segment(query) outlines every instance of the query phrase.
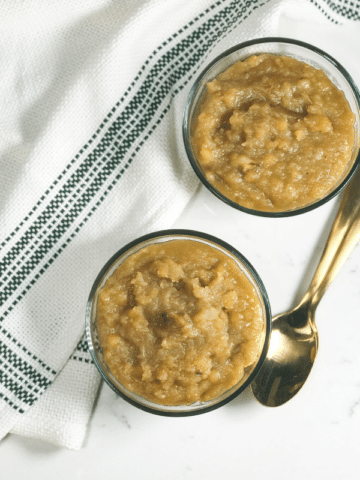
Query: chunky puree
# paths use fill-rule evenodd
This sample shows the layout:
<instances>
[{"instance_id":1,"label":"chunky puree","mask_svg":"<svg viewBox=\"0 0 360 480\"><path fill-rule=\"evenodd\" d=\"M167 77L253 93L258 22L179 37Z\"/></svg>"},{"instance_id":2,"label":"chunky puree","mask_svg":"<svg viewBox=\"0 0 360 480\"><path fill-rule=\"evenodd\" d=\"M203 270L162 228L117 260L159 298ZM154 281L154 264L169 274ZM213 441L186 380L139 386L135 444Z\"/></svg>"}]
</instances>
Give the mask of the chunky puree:
<instances>
[{"instance_id":1,"label":"chunky puree","mask_svg":"<svg viewBox=\"0 0 360 480\"><path fill-rule=\"evenodd\" d=\"M207 84L207 91L199 109L194 125L192 143L197 158L209 182L226 197L245 207L262 211L281 211L299 208L325 196L342 177L348 166L354 142L354 122L355 118L344 95L329 79L323 71L290 57L266 54L247 58L234 64Z\"/></svg>"},{"instance_id":2,"label":"chunky puree","mask_svg":"<svg viewBox=\"0 0 360 480\"><path fill-rule=\"evenodd\" d=\"M126 259L106 282L99 295L97 317L99 338L104 354L104 359L114 376L128 389L156 403L166 405L182 405L213 399L242 380L246 379L259 358L263 346L265 329L261 304L253 286L234 261L214 247L192 240L172 240L164 243L146 246Z\"/></svg>"}]
</instances>

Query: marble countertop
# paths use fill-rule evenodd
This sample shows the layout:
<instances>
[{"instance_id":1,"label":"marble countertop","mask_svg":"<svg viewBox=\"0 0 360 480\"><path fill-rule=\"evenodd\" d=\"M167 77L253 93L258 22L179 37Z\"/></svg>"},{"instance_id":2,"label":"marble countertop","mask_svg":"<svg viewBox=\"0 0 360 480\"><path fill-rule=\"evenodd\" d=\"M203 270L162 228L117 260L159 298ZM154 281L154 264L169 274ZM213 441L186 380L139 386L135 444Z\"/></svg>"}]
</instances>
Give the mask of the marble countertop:
<instances>
[{"instance_id":1,"label":"marble countertop","mask_svg":"<svg viewBox=\"0 0 360 480\"><path fill-rule=\"evenodd\" d=\"M148 414L128 404L104 385L95 407L83 448L78 451L62 449L46 443L12 435L5 438L0 447L1 480L69 479L73 480L107 478L159 480L232 478L293 480L322 478L328 480L354 480L360 477L360 360L359 349L360 325L360 245L354 250L320 303L316 315L320 338L319 352L310 377L299 393L289 403L277 408L266 408L256 402L249 389L227 405L210 413L186 418L169 418ZM306 289L315 270L339 204L339 197L305 215L281 219L274 219L251 216L226 206L202 186L184 212L171 227L199 230L219 237L231 244L247 257L259 273L267 289L274 315L291 307ZM319 26L316 32L305 32L302 24L289 21L280 28L281 34L313 43L339 59L343 45L350 45L360 25L341 27L335 37L330 26ZM360 85L360 46L355 44L343 57L343 63Z\"/></svg>"}]
</instances>

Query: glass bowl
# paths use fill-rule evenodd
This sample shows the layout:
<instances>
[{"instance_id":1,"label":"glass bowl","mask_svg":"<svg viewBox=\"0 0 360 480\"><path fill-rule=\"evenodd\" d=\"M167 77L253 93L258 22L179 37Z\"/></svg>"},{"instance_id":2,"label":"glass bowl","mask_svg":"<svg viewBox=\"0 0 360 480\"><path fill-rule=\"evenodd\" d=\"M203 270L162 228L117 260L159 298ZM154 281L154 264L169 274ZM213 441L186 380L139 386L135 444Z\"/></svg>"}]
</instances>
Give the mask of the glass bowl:
<instances>
[{"instance_id":1,"label":"glass bowl","mask_svg":"<svg viewBox=\"0 0 360 480\"><path fill-rule=\"evenodd\" d=\"M258 274L249 262L235 249L223 241L207 234L189 230L166 230L146 235L133 241L118 251L104 266L96 278L90 293L86 310L86 337L90 353L93 361L104 381L119 395L131 404L147 412L167 416L189 416L207 412L215 409L227 403L241 393L251 382L258 372L265 358L267 352L271 327L271 312L268 297L264 286ZM207 401L194 403L189 405L169 406L155 403L130 391L119 382L111 372L104 359L102 348L99 340L97 326L97 308L99 293L109 277L111 276L121 263L134 253L149 245L179 239L200 242L210 246L222 252L235 261L237 265L253 286L260 303L264 325L262 350L259 358L250 371L246 373L241 381L215 399Z\"/></svg>"},{"instance_id":2,"label":"glass bowl","mask_svg":"<svg viewBox=\"0 0 360 480\"><path fill-rule=\"evenodd\" d=\"M237 209L251 214L268 217L287 217L307 212L322 205L340 192L351 178L360 162L359 148L360 144L360 97L358 89L348 72L333 58L321 50L309 44L285 38L262 38L240 44L226 51L212 61L202 72L193 85L188 95L185 106L183 118L183 136L186 153L195 172L203 184L216 196L227 204ZM265 211L248 208L241 205L228 198L211 183L207 179L193 149L192 142L193 125L201 102L206 91L206 84L236 62L244 60L253 55L258 55L264 53L288 56L309 64L314 67L323 70L336 87L343 91L351 109L356 118L354 126L355 140L351 158L343 175L325 196L298 208L280 211Z\"/></svg>"}]
</instances>

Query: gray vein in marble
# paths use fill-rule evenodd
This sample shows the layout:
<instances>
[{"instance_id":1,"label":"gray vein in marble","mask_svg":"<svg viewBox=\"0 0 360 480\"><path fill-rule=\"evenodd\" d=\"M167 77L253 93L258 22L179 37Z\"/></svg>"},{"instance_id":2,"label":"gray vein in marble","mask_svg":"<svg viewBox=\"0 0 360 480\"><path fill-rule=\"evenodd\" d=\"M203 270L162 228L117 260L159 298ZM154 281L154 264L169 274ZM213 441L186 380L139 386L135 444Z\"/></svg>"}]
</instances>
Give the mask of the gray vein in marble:
<instances>
[{"instance_id":1,"label":"gray vein in marble","mask_svg":"<svg viewBox=\"0 0 360 480\"><path fill-rule=\"evenodd\" d=\"M122 413L121 413L120 409L122 409L122 405L120 399L116 396L111 403L110 408L112 413L116 418L118 420L125 426L129 429L131 429L131 425L126 416Z\"/></svg>"},{"instance_id":2,"label":"gray vein in marble","mask_svg":"<svg viewBox=\"0 0 360 480\"><path fill-rule=\"evenodd\" d=\"M357 401L353 403L353 404L350 408L349 413L350 417L354 415L355 412L360 405L360 399L357 400Z\"/></svg>"},{"instance_id":3,"label":"gray vein in marble","mask_svg":"<svg viewBox=\"0 0 360 480\"><path fill-rule=\"evenodd\" d=\"M127 427L129 429L131 429L131 426L126 416L125 415L121 415L119 419L120 419L121 423Z\"/></svg>"},{"instance_id":4,"label":"gray vein in marble","mask_svg":"<svg viewBox=\"0 0 360 480\"><path fill-rule=\"evenodd\" d=\"M120 414L120 413L113 409L114 410L112 410L116 418L125 426L129 429L131 429L131 426L127 418L124 414Z\"/></svg>"}]
</instances>

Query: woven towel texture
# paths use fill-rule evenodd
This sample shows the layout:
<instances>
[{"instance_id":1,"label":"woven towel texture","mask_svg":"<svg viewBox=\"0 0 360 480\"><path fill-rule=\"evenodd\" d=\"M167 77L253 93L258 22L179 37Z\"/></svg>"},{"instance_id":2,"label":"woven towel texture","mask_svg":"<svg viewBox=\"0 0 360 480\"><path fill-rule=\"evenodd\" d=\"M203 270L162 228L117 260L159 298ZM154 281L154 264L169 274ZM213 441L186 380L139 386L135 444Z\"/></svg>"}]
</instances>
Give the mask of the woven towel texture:
<instances>
[{"instance_id":1,"label":"woven towel texture","mask_svg":"<svg viewBox=\"0 0 360 480\"><path fill-rule=\"evenodd\" d=\"M100 380L91 361L83 338L85 305L93 280L107 259L129 241L148 232L170 227L183 210L198 186L198 182L186 159L181 136L182 111L190 85L204 65L226 48L251 38L276 35L280 14L300 19L311 17L313 21L338 23L360 19L359 1L345 6L343 2L280 0L201 0L184 4L184 0L134 0L130 2L92 0L48 2L44 0L2 2L0 24L0 58L2 74L0 89L0 169L2 181L0 198L0 439L10 432L39 438L74 449L81 447Z\"/></svg>"}]
</instances>

